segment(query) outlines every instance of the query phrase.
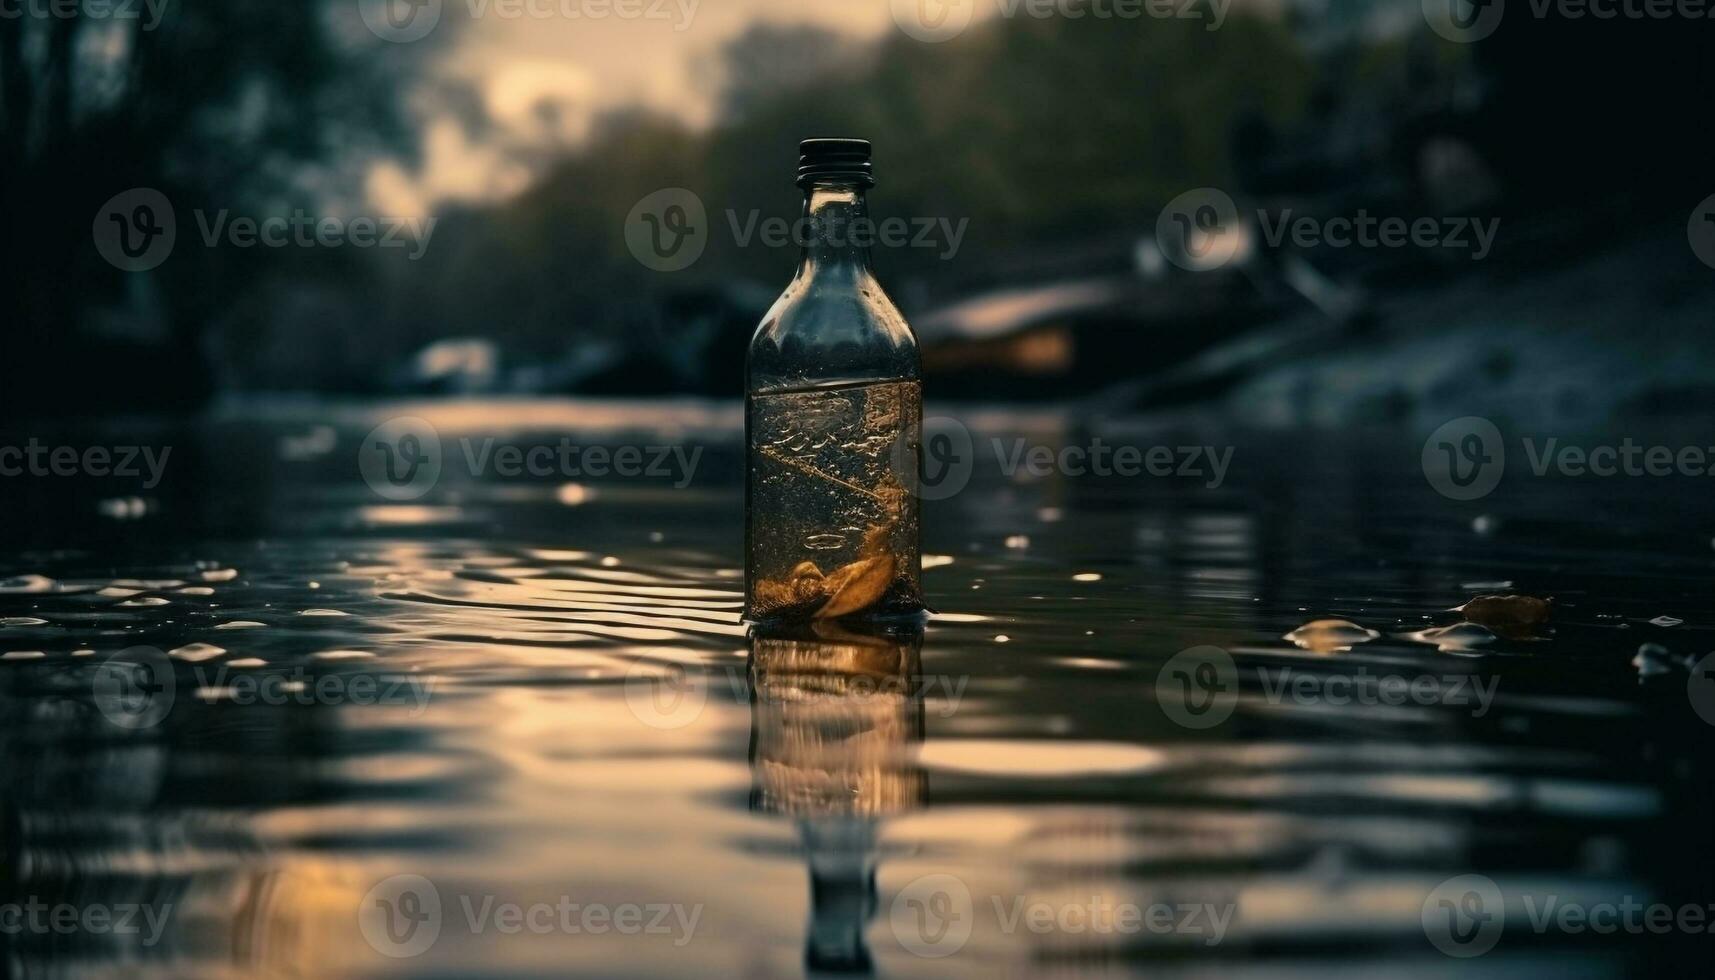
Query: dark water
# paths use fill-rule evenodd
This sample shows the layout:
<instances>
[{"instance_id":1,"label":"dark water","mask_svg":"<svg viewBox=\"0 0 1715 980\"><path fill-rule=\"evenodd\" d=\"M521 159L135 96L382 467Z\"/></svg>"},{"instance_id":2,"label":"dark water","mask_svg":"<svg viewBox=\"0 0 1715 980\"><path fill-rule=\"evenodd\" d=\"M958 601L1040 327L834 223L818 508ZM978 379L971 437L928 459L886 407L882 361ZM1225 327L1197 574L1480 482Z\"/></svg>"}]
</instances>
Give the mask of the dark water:
<instances>
[{"instance_id":1,"label":"dark water","mask_svg":"<svg viewBox=\"0 0 1715 980\"><path fill-rule=\"evenodd\" d=\"M939 613L923 630L748 636L741 623L742 478L738 411L699 405L528 403L328 409L238 405L196 425L15 429L1 444L172 446L162 479L6 477L0 557L0 959L6 975L802 975L807 969L905 975L1624 975L1709 968L1711 937L1695 929L1537 927L1544 908L1709 907L1711 738L1686 661L1710 652L1714 507L1706 478L1537 478L1517 464L1489 497L1462 504L1435 493L1419 466L1424 433L1238 433L1184 419L1169 427L1079 420L1061 413L964 412L980 453L968 488L924 505L925 589ZM1003 474L991 444L1087 445L1097 435L1110 445L1232 448L1225 474L1149 477ZM701 449L687 485L669 462L655 476L503 475L495 454L473 475L465 449L560 446L585 446ZM420 499L359 476L366 432L391 416L423 416L439 435L442 472ZM1460 622L1452 607L1488 591L1555 598L1549 625L1425 643L1406 634ZM140 930L8 928L4 908L134 908ZM1377 632L1355 636L1284 634L1331 617ZM1452 935L1493 949L1453 958L1432 941ZM1652 440L1695 446L1695 431Z\"/></svg>"}]
</instances>

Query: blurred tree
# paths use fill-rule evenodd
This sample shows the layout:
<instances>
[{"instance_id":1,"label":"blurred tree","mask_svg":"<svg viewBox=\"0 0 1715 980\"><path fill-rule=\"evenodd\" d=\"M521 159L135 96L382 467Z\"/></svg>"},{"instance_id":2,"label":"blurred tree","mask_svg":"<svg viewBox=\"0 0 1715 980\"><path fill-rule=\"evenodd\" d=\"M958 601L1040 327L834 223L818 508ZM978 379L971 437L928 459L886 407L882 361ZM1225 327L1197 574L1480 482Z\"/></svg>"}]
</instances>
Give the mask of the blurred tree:
<instances>
[{"instance_id":1,"label":"blurred tree","mask_svg":"<svg viewBox=\"0 0 1715 980\"><path fill-rule=\"evenodd\" d=\"M254 252L203 247L195 212L288 213L293 205L326 206L328 188L362 185L351 177L371 151L411 152L410 129L397 100L397 79L450 32L412 44L388 44L364 28L355 4L329 0L284 4L263 0L223 0L217 3L168 3L137 17L97 16L80 5L31 5L0 21L0 214L0 311L13 350L0 383L0 404L15 412L194 406L212 389L201 340L213 323L233 315L235 299L252 287L258 261ZM112 196L137 187L160 190L174 206L178 240L170 260L148 273L123 273L99 257L91 235L97 212Z\"/></svg>"}]
</instances>

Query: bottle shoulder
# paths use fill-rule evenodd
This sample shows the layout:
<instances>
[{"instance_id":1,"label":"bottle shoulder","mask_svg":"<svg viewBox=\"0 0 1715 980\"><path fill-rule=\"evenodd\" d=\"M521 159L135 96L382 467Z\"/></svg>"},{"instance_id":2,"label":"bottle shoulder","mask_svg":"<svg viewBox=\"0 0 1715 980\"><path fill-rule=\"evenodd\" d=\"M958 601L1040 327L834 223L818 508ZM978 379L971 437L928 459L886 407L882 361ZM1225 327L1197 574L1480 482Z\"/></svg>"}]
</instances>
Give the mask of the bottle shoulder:
<instances>
[{"instance_id":1,"label":"bottle shoulder","mask_svg":"<svg viewBox=\"0 0 1715 980\"><path fill-rule=\"evenodd\" d=\"M803 276L795 278L767 312L752 337L747 358L747 387L750 391L813 387L863 380L916 379L920 373L920 358L915 334L901 312L872 275L851 276Z\"/></svg>"}]
</instances>

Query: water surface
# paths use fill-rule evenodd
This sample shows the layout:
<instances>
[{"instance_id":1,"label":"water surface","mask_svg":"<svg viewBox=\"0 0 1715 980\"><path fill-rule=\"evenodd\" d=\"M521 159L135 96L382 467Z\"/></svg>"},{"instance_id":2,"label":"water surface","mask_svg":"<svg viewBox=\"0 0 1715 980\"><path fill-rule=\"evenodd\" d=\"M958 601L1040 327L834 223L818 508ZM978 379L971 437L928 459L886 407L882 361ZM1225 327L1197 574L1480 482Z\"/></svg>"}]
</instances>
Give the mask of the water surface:
<instances>
[{"instance_id":1,"label":"water surface","mask_svg":"<svg viewBox=\"0 0 1715 980\"><path fill-rule=\"evenodd\" d=\"M1513 472L1489 498L1461 504L1435 493L1418 467L1422 435L1235 432L1193 421L1121 424L1058 412L961 412L980 453L969 487L924 509L926 629L749 635L741 622L742 481L739 412L709 405L529 402L362 407L237 406L200 422L14 431L9 443L172 446L159 487L113 478L11 477L0 541L0 900L167 909L155 940L82 931L0 934L8 974L594 976L876 974L1238 976L1513 974L1616 976L1709 965L1708 937L1534 930L1522 902L1709 904L1710 729L1694 712L1683 657L1709 652L1713 505L1694 480L1561 480ZM1111 444L1230 447L1226 473L1133 477L1005 474L992 447L1088 445L1096 436ZM694 475L501 475L483 448L555 446L698 448ZM365 433L397 415L427 419L442 444L441 475L421 497L389 499L359 475ZM1505 893L1505 928L1486 956L1450 959L1425 934L1424 906L1450 877L1481 874ZM1484 636L1450 609L1491 591L1554 598L1549 625ZM1172 685L1197 678L1205 646L1231 658L1222 719L1185 715ZM1224 928L1176 917L1167 930L1083 927L1122 907L1216 910ZM364 910L425 915L423 881L439 896L438 933L365 930ZM636 929L591 927L565 904L640 911ZM1428 686L1429 698L1346 697L1387 679ZM488 912L505 905L554 910L509 932ZM1664 647L1643 670L1633 660L1646 642Z\"/></svg>"}]
</instances>

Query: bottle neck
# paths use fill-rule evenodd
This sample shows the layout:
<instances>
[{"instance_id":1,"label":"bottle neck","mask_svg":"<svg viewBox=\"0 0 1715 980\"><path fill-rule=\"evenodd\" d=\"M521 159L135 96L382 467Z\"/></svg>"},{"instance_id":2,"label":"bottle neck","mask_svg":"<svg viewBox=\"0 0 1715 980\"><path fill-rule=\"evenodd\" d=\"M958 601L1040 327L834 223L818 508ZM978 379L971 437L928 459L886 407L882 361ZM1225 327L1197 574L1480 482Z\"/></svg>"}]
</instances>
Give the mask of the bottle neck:
<instances>
[{"instance_id":1,"label":"bottle neck","mask_svg":"<svg viewBox=\"0 0 1715 980\"><path fill-rule=\"evenodd\" d=\"M826 275L856 276L868 272L870 264L870 247L875 235L875 228L868 216L864 188L845 183L818 182L808 188L798 233L803 249L797 276Z\"/></svg>"}]
</instances>

